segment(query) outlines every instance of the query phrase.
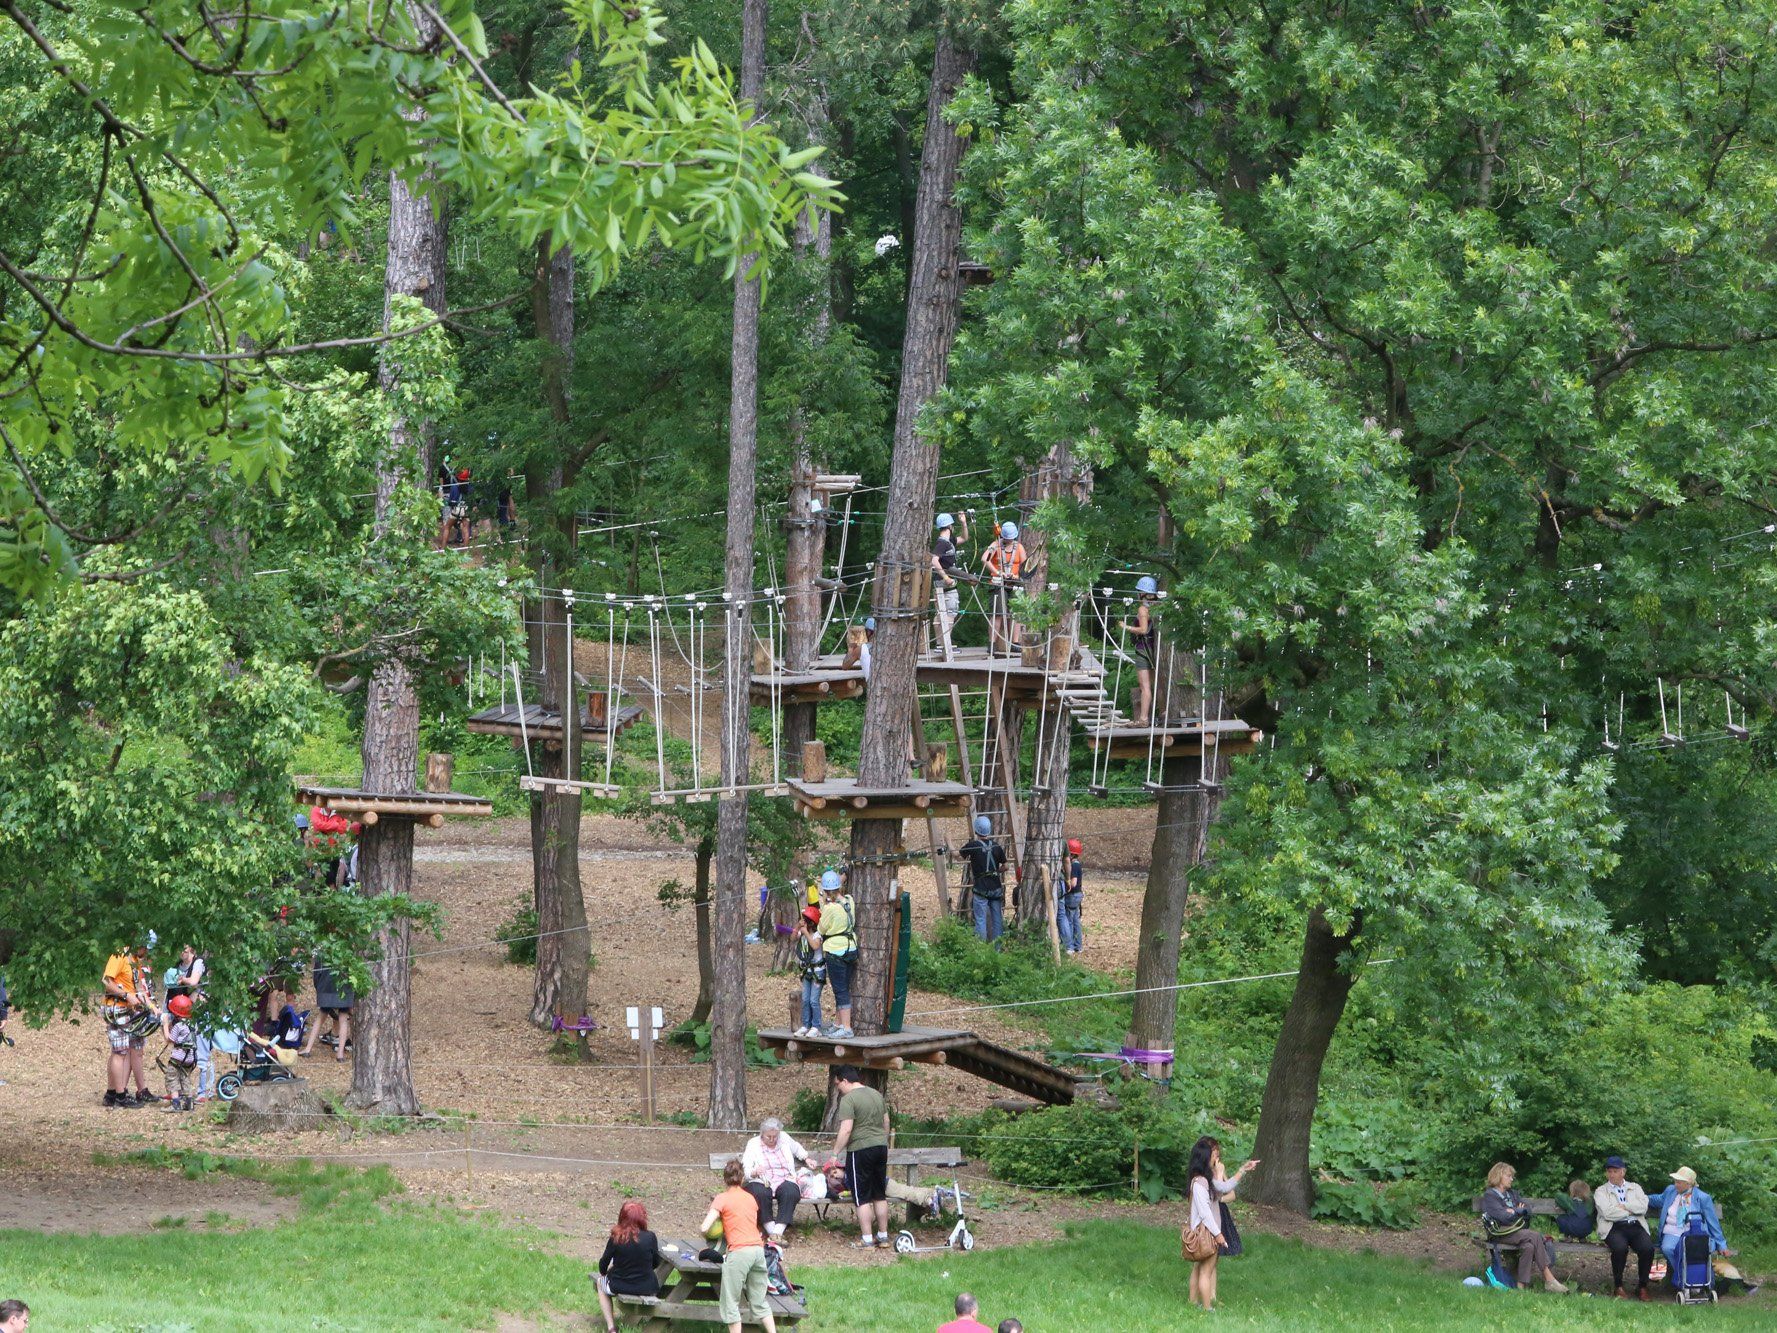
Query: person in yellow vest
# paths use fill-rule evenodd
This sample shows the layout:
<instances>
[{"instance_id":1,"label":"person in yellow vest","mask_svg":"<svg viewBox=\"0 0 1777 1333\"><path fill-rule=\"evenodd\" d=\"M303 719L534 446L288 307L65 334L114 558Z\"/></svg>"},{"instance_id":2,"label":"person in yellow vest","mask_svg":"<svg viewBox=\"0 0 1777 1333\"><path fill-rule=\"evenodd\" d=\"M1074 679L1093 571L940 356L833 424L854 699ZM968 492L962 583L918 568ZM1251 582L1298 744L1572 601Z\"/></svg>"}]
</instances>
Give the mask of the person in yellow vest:
<instances>
[{"instance_id":1,"label":"person in yellow vest","mask_svg":"<svg viewBox=\"0 0 1777 1333\"><path fill-rule=\"evenodd\" d=\"M822 905L818 929L836 1013L836 1023L820 1031L822 1036L831 1039L851 1038L854 1034L851 1025L852 1014L851 983L857 959L857 936L855 906L851 895L845 891L843 879L837 870L828 869L819 877Z\"/></svg>"}]
</instances>

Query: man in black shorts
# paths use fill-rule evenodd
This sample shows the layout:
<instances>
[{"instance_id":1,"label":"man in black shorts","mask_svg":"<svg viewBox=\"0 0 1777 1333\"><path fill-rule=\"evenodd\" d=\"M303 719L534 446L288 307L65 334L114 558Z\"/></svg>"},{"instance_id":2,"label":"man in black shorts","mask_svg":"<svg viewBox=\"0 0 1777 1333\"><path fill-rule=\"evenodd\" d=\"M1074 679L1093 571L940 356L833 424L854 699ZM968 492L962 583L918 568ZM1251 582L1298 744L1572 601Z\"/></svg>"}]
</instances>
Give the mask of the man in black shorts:
<instances>
[{"instance_id":1,"label":"man in black shorts","mask_svg":"<svg viewBox=\"0 0 1777 1333\"><path fill-rule=\"evenodd\" d=\"M842 1064L834 1069L835 1080L841 1094L837 1114L839 1125L833 1152L846 1162L846 1179L856 1205L861 1235L860 1248L888 1247L890 1243L888 1233L887 1170L889 1117L882 1093L863 1083L857 1067Z\"/></svg>"}]
</instances>

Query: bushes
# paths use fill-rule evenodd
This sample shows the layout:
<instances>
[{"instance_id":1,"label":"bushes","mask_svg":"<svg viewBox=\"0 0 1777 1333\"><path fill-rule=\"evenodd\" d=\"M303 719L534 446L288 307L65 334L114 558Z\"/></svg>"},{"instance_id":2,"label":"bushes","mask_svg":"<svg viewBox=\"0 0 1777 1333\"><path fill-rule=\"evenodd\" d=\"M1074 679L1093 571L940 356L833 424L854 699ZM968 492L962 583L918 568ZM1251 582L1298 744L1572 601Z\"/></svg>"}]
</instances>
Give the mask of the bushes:
<instances>
[{"instance_id":1,"label":"bushes","mask_svg":"<svg viewBox=\"0 0 1777 1333\"><path fill-rule=\"evenodd\" d=\"M497 938L505 941L508 963L534 966L537 960L537 937L539 930L539 918L534 904L524 898L515 908L513 914L498 926Z\"/></svg>"}]
</instances>

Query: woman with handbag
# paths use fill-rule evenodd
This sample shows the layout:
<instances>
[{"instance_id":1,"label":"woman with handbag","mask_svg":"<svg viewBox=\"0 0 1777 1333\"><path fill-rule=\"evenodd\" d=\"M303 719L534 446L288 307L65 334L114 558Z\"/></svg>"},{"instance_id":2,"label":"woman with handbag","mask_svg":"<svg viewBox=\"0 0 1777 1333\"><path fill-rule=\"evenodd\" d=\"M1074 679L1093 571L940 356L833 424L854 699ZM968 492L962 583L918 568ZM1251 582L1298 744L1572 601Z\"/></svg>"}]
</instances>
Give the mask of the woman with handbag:
<instances>
[{"instance_id":1,"label":"woman with handbag","mask_svg":"<svg viewBox=\"0 0 1777 1333\"><path fill-rule=\"evenodd\" d=\"M1183 1256L1192 1262L1190 1281L1190 1302L1213 1310L1216 1297L1216 1264L1224 1243L1221 1211L1216 1183L1222 1172L1219 1140L1206 1136L1199 1139L1192 1149L1187 1172L1191 1213L1181 1236Z\"/></svg>"},{"instance_id":2,"label":"woman with handbag","mask_svg":"<svg viewBox=\"0 0 1777 1333\"><path fill-rule=\"evenodd\" d=\"M1551 1239L1529 1225L1530 1209L1514 1186L1516 1170L1509 1163L1497 1162L1487 1174L1487 1187L1481 1198L1483 1228L1492 1246L1501 1249L1516 1249L1518 1256L1516 1268L1517 1285L1524 1289L1540 1273L1547 1291L1561 1295L1568 1290L1554 1275L1555 1252Z\"/></svg>"}]
</instances>

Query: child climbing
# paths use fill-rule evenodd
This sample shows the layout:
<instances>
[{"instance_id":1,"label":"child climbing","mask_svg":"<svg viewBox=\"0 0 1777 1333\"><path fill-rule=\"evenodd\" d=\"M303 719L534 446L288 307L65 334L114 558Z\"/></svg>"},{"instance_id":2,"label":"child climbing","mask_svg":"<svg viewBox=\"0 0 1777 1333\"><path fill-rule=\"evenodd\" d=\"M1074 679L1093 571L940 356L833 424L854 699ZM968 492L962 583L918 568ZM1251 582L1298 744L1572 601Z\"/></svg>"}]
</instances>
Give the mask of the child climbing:
<instances>
[{"instance_id":1,"label":"child climbing","mask_svg":"<svg viewBox=\"0 0 1777 1333\"><path fill-rule=\"evenodd\" d=\"M1137 692L1134 725L1140 727L1152 726L1153 670L1157 659L1158 621L1151 608L1158 595L1156 579L1145 575L1137 581L1138 602L1134 621L1126 619L1119 622L1122 629L1129 637L1129 648L1137 671Z\"/></svg>"},{"instance_id":2,"label":"child climbing","mask_svg":"<svg viewBox=\"0 0 1777 1333\"><path fill-rule=\"evenodd\" d=\"M855 906L838 870L828 869L820 876L820 890L823 902L820 914L818 928L836 1012L836 1024L821 1030L821 1035L830 1038L848 1038L854 1035L851 1026L852 1009L850 984L857 955Z\"/></svg>"},{"instance_id":3,"label":"child climbing","mask_svg":"<svg viewBox=\"0 0 1777 1333\"><path fill-rule=\"evenodd\" d=\"M991 651L995 653L1010 653L1018 647L1018 627L1011 619L1010 601L1013 591L1021 584L1027 556L1026 550L1019 539L1019 529L1017 523L1006 521L1000 527L1000 539L989 546L983 556L983 564L993 589L993 606L991 622Z\"/></svg>"},{"instance_id":4,"label":"child climbing","mask_svg":"<svg viewBox=\"0 0 1777 1333\"><path fill-rule=\"evenodd\" d=\"M1077 839L1069 839L1066 844L1067 858L1057 877L1057 926L1060 945L1067 955L1074 956L1083 951L1083 938L1081 924L1081 909L1083 897L1083 843Z\"/></svg>"},{"instance_id":5,"label":"child climbing","mask_svg":"<svg viewBox=\"0 0 1777 1333\"><path fill-rule=\"evenodd\" d=\"M821 992L826 979L826 965L822 940L818 932L821 913L819 907L809 906L804 909L797 925L794 939L795 957L801 976L801 997L800 1022L793 1035L800 1037L820 1036L823 1026L821 1011Z\"/></svg>"},{"instance_id":6,"label":"child climbing","mask_svg":"<svg viewBox=\"0 0 1777 1333\"><path fill-rule=\"evenodd\" d=\"M952 630L960 616L959 571L959 546L968 539L967 515L958 517L946 512L938 515L935 520L936 536L932 551L933 587L942 655L947 661L953 653Z\"/></svg>"},{"instance_id":7,"label":"child climbing","mask_svg":"<svg viewBox=\"0 0 1777 1333\"><path fill-rule=\"evenodd\" d=\"M1008 858L1003 848L992 836L993 826L987 815L976 815L973 824L974 836L960 848L960 854L970 867L974 925L978 938L991 943L999 937L1003 928L1003 870Z\"/></svg>"}]
</instances>

